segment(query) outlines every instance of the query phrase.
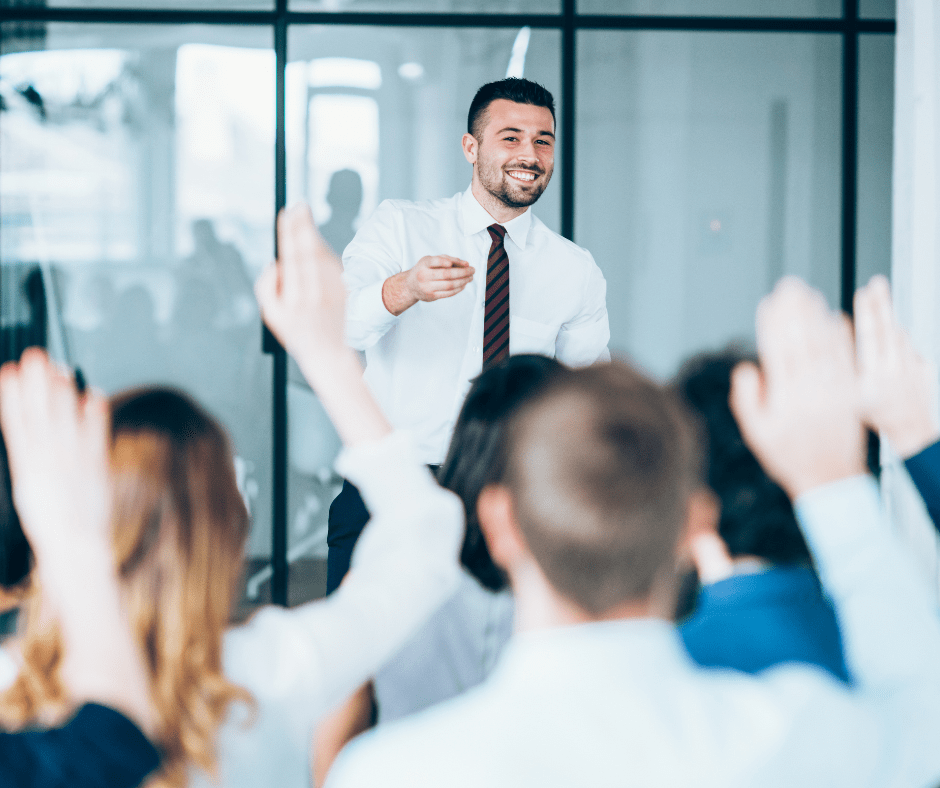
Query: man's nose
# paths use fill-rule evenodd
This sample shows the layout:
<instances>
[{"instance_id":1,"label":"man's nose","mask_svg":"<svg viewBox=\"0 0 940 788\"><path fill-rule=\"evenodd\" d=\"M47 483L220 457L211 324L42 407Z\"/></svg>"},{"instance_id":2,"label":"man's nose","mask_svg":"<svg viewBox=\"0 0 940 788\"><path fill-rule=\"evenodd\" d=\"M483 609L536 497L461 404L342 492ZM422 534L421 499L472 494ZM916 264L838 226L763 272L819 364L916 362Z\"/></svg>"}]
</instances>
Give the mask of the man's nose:
<instances>
[{"instance_id":1,"label":"man's nose","mask_svg":"<svg viewBox=\"0 0 940 788\"><path fill-rule=\"evenodd\" d=\"M532 162L536 162L538 159L537 151L533 141L528 141L521 146L518 152L518 157L523 160Z\"/></svg>"}]
</instances>

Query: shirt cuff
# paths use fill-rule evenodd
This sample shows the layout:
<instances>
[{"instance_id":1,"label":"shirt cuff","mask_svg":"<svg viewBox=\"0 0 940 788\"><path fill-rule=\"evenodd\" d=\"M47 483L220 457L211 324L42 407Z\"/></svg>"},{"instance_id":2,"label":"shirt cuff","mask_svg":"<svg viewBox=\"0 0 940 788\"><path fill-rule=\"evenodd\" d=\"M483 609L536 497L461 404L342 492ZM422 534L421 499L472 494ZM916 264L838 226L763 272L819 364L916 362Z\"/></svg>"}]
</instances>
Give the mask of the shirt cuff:
<instances>
[{"instance_id":1,"label":"shirt cuff","mask_svg":"<svg viewBox=\"0 0 940 788\"><path fill-rule=\"evenodd\" d=\"M848 545L869 540L882 530L880 499L877 485L870 475L857 475L814 488L795 500L794 509L814 556L818 560L837 551L842 552Z\"/></svg>"},{"instance_id":2,"label":"shirt cuff","mask_svg":"<svg viewBox=\"0 0 940 788\"><path fill-rule=\"evenodd\" d=\"M399 318L388 311L381 296L385 280L383 279L365 286L358 290L350 299L350 316L355 315L356 322L370 327L381 334L388 330Z\"/></svg>"}]
</instances>

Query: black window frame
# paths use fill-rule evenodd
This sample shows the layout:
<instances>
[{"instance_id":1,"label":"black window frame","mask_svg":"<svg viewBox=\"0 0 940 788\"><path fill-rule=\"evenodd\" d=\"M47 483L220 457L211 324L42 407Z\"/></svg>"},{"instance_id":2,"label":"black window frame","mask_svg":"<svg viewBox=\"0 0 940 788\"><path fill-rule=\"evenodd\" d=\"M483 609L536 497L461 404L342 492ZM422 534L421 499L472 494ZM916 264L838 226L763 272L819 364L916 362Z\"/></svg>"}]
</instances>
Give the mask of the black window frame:
<instances>
[{"instance_id":1,"label":"black window frame","mask_svg":"<svg viewBox=\"0 0 940 788\"><path fill-rule=\"evenodd\" d=\"M559 143L562 236L574 240L576 164L576 52L578 31L599 30L839 34L842 42L842 84L841 137L842 141L840 298L842 310L850 314L856 278L859 64L859 36L865 34L896 34L896 22L888 19L862 19L859 13L859 0L844 0L839 17L753 17L578 14L576 0L561 0L561 11L554 14L432 12L302 12L289 10L288 0L277 0L271 10L215 10L104 8L48 8L26 0L0 0L0 22L69 22L74 23L243 25L273 28L276 67L275 213L286 204L285 81L288 30L293 25L478 28L508 28L525 26L561 31L561 103ZM272 505L271 602L286 606L288 598L289 566L287 556L288 485L287 356L283 349L266 330L262 348L273 355L272 452Z\"/></svg>"}]
</instances>

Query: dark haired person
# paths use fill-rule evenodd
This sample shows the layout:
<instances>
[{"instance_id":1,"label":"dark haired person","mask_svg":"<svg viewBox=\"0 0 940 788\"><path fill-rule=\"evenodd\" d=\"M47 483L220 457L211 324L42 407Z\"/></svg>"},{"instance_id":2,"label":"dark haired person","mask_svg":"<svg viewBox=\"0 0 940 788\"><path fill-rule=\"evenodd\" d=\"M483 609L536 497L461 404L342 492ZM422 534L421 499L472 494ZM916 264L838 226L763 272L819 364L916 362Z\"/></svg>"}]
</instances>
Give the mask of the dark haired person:
<instances>
[{"instance_id":1,"label":"dark haired person","mask_svg":"<svg viewBox=\"0 0 940 788\"><path fill-rule=\"evenodd\" d=\"M511 416L565 368L557 360L534 354L519 354L491 366L476 378L459 414L446 459L438 473L438 483L460 497L467 522L460 558L463 570L457 590L396 655L317 732L315 755L315 785L321 785L339 751L355 736L372 726L397 720L468 691L488 677L511 634L514 606L505 573L494 563L481 530L477 512L477 500L484 487L504 480L506 430Z\"/></svg>"},{"instance_id":2,"label":"dark haired person","mask_svg":"<svg viewBox=\"0 0 940 788\"><path fill-rule=\"evenodd\" d=\"M523 788L646 786L790 788L794 786L923 788L940 784L940 627L931 592L881 512L876 485L865 472L864 433L857 409L858 383L850 329L817 292L788 278L758 308L757 327L760 368L744 364L735 369L731 402L750 448L791 499L827 592L837 609L855 685L850 688L813 666L789 663L753 676L737 671L705 670L689 659L670 619L675 601L677 551L700 517L711 516L703 497L700 452L685 410L672 394L620 362L566 371L512 416L508 431L506 481L484 488L477 507L493 560L507 571L516 599L515 632L495 669L484 684L457 699L359 737L340 755L327 783L330 788L384 787Z\"/></svg>"},{"instance_id":3,"label":"dark haired person","mask_svg":"<svg viewBox=\"0 0 940 788\"><path fill-rule=\"evenodd\" d=\"M837 619L819 584L792 505L784 490L768 476L744 441L729 404L733 369L751 357L731 348L723 352L699 355L684 364L673 385L698 418L705 433L707 482L719 505L717 532L709 527L690 538L690 553L702 585L692 615L680 625L680 634L692 658L705 667L727 667L754 674L782 662L802 662L819 666L844 682L849 682Z\"/></svg>"},{"instance_id":4,"label":"dark haired person","mask_svg":"<svg viewBox=\"0 0 940 788\"><path fill-rule=\"evenodd\" d=\"M111 549L107 402L93 393L79 399L71 379L58 370L39 349L27 349L19 363L8 362L0 370L0 425L3 435L0 451L0 525L6 533L21 526L31 545L45 610L57 621L68 651L59 673L77 713L59 729L0 732L0 788L134 788L159 766L159 753L144 734L156 733L143 659L130 632Z\"/></svg>"},{"instance_id":5,"label":"dark haired person","mask_svg":"<svg viewBox=\"0 0 940 788\"><path fill-rule=\"evenodd\" d=\"M505 471L505 439L509 416L561 371L562 365L553 359L532 354L513 356L483 372L474 382L459 414L446 459L438 474L439 484L460 496L466 517L466 532L460 558L464 570L458 590L397 655L377 673L374 683L379 723L398 719L456 696L482 682L488 676L511 634L513 605L505 573L493 563L477 517L477 500L484 487L502 481Z\"/></svg>"},{"instance_id":6,"label":"dark haired person","mask_svg":"<svg viewBox=\"0 0 940 788\"><path fill-rule=\"evenodd\" d=\"M471 187L451 198L421 202L385 200L362 226L343 254L348 300L347 341L367 356L366 380L393 425L412 432L423 461L434 466L442 463L457 413L473 379L485 367L511 353L540 353L577 367L608 358L609 330L604 277L590 254L548 229L529 209L548 186L554 167L555 133L554 101L547 89L526 79L509 78L482 86L472 101L461 149L473 169ZM347 483L331 507L329 528L328 591L335 589L347 570L352 547L368 515L355 489Z\"/></svg>"}]
</instances>

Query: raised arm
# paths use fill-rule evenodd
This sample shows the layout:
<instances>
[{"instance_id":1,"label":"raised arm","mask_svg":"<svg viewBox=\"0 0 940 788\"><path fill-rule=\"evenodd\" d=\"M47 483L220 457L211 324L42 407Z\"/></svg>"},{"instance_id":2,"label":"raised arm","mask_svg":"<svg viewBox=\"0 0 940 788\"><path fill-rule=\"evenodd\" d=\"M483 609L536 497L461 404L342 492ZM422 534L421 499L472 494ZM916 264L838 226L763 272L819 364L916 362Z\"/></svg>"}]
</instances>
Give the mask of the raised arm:
<instances>
[{"instance_id":1,"label":"raised arm","mask_svg":"<svg viewBox=\"0 0 940 788\"><path fill-rule=\"evenodd\" d=\"M116 709L150 735L154 726L146 670L122 606L110 532L109 419L106 400L92 393L79 398L70 379L55 368L40 349L29 349L18 364L10 363L0 369L0 422L7 447L15 506L36 558L35 573L47 612L58 621L64 641L63 678L75 706L85 706L63 731L24 735L19 741L5 736L0 746L0 758L21 748L16 764L0 763L0 771L9 777L21 774L34 781L21 784L96 786L107 784L107 775L124 774L125 785L135 784L157 765L157 754L136 729L111 709ZM23 771L33 758L35 768Z\"/></svg>"},{"instance_id":2,"label":"raised arm","mask_svg":"<svg viewBox=\"0 0 940 788\"><path fill-rule=\"evenodd\" d=\"M857 292L855 298L855 329L863 419L874 429L879 431L905 463L936 527L940 528L940 425L937 398L937 368L916 352L907 333L898 322L894 313L888 281L878 275Z\"/></svg>"},{"instance_id":3,"label":"raised arm","mask_svg":"<svg viewBox=\"0 0 940 788\"><path fill-rule=\"evenodd\" d=\"M270 610L255 617L235 638L243 638L246 653L270 674L270 681L252 685L252 692L302 708L311 721L362 683L398 648L455 587L458 575L457 555L462 535L462 509L456 497L440 488L415 455L406 436L394 434L363 381L357 357L343 342L343 288L340 262L318 235L307 207L299 206L283 213L278 220L280 259L263 273L256 288L264 320L296 360L323 403L346 446L337 464L342 474L358 486L373 517L356 547L351 575L331 598L289 611Z\"/></svg>"},{"instance_id":4,"label":"raised arm","mask_svg":"<svg viewBox=\"0 0 940 788\"><path fill-rule=\"evenodd\" d=\"M786 279L758 309L757 332L761 369L745 364L735 370L731 401L745 438L766 469L794 499L796 511L826 589L835 604L845 644L847 661L864 703L874 710L885 736L881 766L897 785L934 785L940 774L940 646L940 626L927 589L882 517L873 480L864 475L863 440L851 331L846 317L829 312L822 297L798 280Z\"/></svg>"}]
</instances>

